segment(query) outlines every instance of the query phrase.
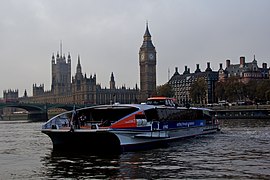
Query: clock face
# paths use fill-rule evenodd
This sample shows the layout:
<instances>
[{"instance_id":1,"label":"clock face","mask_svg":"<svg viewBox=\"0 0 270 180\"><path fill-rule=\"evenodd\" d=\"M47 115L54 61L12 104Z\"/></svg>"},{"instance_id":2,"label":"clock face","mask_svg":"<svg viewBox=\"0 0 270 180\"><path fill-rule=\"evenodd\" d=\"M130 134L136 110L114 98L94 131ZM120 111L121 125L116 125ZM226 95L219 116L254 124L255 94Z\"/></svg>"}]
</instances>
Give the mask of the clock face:
<instances>
[{"instance_id":1,"label":"clock face","mask_svg":"<svg viewBox=\"0 0 270 180\"><path fill-rule=\"evenodd\" d=\"M149 59L152 60L154 59L154 54L150 53L149 55Z\"/></svg>"},{"instance_id":2,"label":"clock face","mask_svg":"<svg viewBox=\"0 0 270 180\"><path fill-rule=\"evenodd\" d=\"M144 54L142 54L141 57L142 60L144 60Z\"/></svg>"}]
</instances>

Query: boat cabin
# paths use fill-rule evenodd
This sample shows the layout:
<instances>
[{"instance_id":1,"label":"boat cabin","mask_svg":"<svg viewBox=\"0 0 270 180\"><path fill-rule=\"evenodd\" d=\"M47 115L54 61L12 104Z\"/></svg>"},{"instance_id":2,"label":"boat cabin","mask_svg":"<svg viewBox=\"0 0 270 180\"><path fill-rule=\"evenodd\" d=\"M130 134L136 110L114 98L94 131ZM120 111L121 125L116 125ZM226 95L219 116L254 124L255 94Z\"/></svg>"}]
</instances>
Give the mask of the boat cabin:
<instances>
[{"instance_id":1,"label":"boat cabin","mask_svg":"<svg viewBox=\"0 0 270 180\"><path fill-rule=\"evenodd\" d=\"M203 122L203 124L213 124L212 112L207 109L197 108L192 108L178 107L174 104L172 98L149 98L148 103L152 105L105 105L101 106L89 107L63 113L53 118L44 125L44 129L54 128L59 129L71 127L73 125L75 129L87 129L130 128L145 127L150 125L154 122L158 122L162 124L173 124L173 126L180 122L190 123L195 121L200 123Z\"/></svg>"}]
</instances>

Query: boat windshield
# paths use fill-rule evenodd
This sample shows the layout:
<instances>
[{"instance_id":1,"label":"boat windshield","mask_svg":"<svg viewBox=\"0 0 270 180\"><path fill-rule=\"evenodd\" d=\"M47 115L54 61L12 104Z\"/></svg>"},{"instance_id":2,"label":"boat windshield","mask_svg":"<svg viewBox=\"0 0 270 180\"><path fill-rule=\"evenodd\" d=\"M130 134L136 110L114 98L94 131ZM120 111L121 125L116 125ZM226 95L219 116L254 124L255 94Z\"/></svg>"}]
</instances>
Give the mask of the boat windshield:
<instances>
[{"instance_id":1,"label":"boat windshield","mask_svg":"<svg viewBox=\"0 0 270 180\"><path fill-rule=\"evenodd\" d=\"M80 126L85 126L90 125L94 123L99 124L99 126L103 126L104 127L109 126L113 123L121 119L130 114L139 110L138 108L130 106L96 106L98 107L94 107L79 109L75 111L71 111L64 113L61 114L50 119L47 123L43 125L43 129L48 129L52 127L52 126L56 126L59 128L66 127L70 127L72 121L74 123L80 122Z\"/></svg>"},{"instance_id":2,"label":"boat windshield","mask_svg":"<svg viewBox=\"0 0 270 180\"><path fill-rule=\"evenodd\" d=\"M138 110L139 109L135 107L125 106L103 106L105 107L100 106L102 107L90 108L84 109L77 111L79 117L82 113L83 114L86 116L86 122L97 122L108 121L113 122L117 121L126 116Z\"/></svg>"}]
</instances>

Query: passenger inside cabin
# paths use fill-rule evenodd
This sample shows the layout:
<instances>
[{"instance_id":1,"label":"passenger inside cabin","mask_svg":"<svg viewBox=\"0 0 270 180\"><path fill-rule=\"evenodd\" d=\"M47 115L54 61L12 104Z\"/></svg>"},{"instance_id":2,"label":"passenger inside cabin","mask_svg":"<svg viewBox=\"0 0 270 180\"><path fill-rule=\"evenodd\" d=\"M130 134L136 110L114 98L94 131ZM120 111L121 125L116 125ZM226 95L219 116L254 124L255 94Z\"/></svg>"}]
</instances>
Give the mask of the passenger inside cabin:
<instances>
[{"instance_id":1,"label":"passenger inside cabin","mask_svg":"<svg viewBox=\"0 0 270 180\"><path fill-rule=\"evenodd\" d=\"M70 113L67 114L68 127L71 127L72 125L72 114Z\"/></svg>"},{"instance_id":2,"label":"passenger inside cabin","mask_svg":"<svg viewBox=\"0 0 270 180\"><path fill-rule=\"evenodd\" d=\"M86 118L86 117L83 113L79 118L80 124L81 126L85 126Z\"/></svg>"},{"instance_id":3,"label":"passenger inside cabin","mask_svg":"<svg viewBox=\"0 0 270 180\"><path fill-rule=\"evenodd\" d=\"M73 118L75 129L80 129L81 124L80 123L79 116L78 118L77 113L74 113Z\"/></svg>"}]
</instances>

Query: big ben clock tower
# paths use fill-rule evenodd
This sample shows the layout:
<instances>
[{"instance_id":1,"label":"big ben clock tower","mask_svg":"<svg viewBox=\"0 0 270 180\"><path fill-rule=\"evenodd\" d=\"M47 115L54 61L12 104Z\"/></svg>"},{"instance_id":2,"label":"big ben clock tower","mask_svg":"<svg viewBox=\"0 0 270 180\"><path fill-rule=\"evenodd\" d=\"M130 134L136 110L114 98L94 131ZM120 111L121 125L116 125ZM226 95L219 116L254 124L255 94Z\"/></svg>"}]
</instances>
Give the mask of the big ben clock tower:
<instances>
[{"instance_id":1,"label":"big ben clock tower","mask_svg":"<svg viewBox=\"0 0 270 180\"><path fill-rule=\"evenodd\" d=\"M146 25L146 29L145 33L143 37L143 43L141 47L140 48L139 55L140 75L140 81L141 97L141 101L145 101L147 98L152 96L156 94L156 51L151 39L151 36L148 27L148 22Z\"/></svg>"}]
</instances>

